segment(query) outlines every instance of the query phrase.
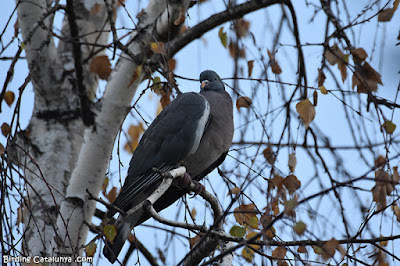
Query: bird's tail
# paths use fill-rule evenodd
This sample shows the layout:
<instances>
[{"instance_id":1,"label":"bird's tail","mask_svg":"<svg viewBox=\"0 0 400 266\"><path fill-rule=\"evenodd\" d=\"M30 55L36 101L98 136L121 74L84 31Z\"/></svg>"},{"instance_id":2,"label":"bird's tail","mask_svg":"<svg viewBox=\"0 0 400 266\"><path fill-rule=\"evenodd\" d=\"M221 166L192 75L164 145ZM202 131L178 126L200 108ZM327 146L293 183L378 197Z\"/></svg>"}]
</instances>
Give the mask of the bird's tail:
<instances>
[{"instance_id":1,"label":"bird's tail","mask_svg":"<svg viewBox=\"0 0 400 266\"><path fill-rule=\"evenodd\" d=\"M106 241L106 244L103 250L103 253L106 258L113 264L116 260L123 246L131 231L130 223L125 222L121 222L117 227L117 235L114 240L112 244L108 241Z\"/></svg>"},{"instance_id":2,"label":"bird's tail","mask_svg":"<svg viewBox=\"0 0 400 266\"><path fill-rule=\"evenodd\" d=\"M115 262L121 250L131 231L138 223L138 221L143 214L143 209L138 210L124 217L120 216L117 222L117 234L112 244L106 240L106 244L103 250L104 255L111 263Z\"/></svg>"}]
</instances>

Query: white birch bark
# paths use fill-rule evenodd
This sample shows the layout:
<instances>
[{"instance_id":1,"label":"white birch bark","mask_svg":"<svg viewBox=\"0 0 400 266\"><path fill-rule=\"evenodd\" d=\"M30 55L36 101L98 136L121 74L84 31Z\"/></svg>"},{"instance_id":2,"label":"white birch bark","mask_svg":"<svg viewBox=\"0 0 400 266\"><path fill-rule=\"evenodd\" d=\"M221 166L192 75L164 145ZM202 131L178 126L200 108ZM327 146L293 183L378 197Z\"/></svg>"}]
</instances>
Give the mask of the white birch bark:
<instances>
[{"instance_id":1,"label":"white birch bark","mask_svg":"<svg viewBox=\"0 0 400 266\"><path fill-rule=\"evenodd\" d=\"M70 36L67 24L63 26L62 34L66 39L65 43L62 39L57 49L51 36L52 20L53 16L47 16L55 7L51 6L51 2L42 1L17 1L18 20L24 40L26 54L29 66L35 97L33 115L27 129L29 133L29 141L25 146L19 138L18 143L26 149L18 153L18 161L23 162L26 183L29 211L26 212L31 215L24 216L25 233L24 238L24 249L27 255L54 255L51 245L55 235L55 228L59 207L64 198L68 183L82 145L83 139L84 126L79 116L79 98L74 89L74 63L72 47L68 43ZM96 16L83 16L89 14L89 10L79 9L84 20L77 20L81 33L98 32L105 23L106 13L105 9ZM84 82L86 88L93 93L97 86L97 79L94 74L89 73L88 67L84 66L85 76ZM107 33L85 35L85 42L106 44L107 38ZM90 51L87 47L82 47L82 56L87 57ZM84 5L76 0L76 5Z\"/></svg>"},{"instance_id":2,"label":"white birch bark","mask_svg":"<svg viewBox=\"0 0 400 266\"><path fill-rule=\"evenodd\" d=\"M117 133L130 108L133 97L144 76L144 70L133 83L133 73L148 59L144 56L143 51L149 51L150 43L156 41L155 36L164 36L178 18L186 13L189 4L189 0L177 1L169 1L168 8L165 0L152 0L145 10L140 20L138 27L140 35L135 32L131 38L128 48L131 56L134 56L134 60L125 54L121 56L109 79L100 107L96 113L95 126L86 130L84 137L84 143L78 157L77 164L72 174L66 196L67 200L63 201L60 211L60 215L57 221L57 228L59 235L58 241L54 242L54 248L65 242L65 247L59 250L63 253L76 254L77 248L81 249L85 243L88 229L84 222L90 223L95 211L95 201L88 201L87 189L94 195L99 195L105 175L107 164L109 160Z\"/></svg>"}]
</instances>

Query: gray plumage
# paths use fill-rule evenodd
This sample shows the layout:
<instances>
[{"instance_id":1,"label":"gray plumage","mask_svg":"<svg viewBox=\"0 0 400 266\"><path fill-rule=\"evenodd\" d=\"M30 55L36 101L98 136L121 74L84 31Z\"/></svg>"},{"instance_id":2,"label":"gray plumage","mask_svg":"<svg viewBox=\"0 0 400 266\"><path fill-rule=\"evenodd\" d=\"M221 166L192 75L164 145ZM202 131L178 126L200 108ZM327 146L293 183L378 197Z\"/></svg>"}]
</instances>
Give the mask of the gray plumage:
<instances>
[{"instance_id":1,"label":"gray plumage","mask_svg":"<svg viewBox=\"0 0 400 266\"><path fill-rule=\"evenodd\" d=\"M233 134L233 112L232 101L220 78L214 71L206 70L200 74L201 89L200 93L185 93L180 95L165 108L156 118L143 135L132 157L126 180L121 192L113 204L122 210L127 211L147 198L161 183L160 175L152 171L153 166L163 171L168 171L181 165L185 166L188 174L195 180L199 181L210 172L223 162L232 142ZM149 218L147 214L140 213L133 217L119 219L117 226L118 232L113 244L108 243L102 252L111 262L115 261L132 228ZM186 191L180 190L173 186L153 205L158 212L167 207L184 195ZM111 217L115 214L115 210L109 210L106 216Z\"/></svg>"}]
</instances>

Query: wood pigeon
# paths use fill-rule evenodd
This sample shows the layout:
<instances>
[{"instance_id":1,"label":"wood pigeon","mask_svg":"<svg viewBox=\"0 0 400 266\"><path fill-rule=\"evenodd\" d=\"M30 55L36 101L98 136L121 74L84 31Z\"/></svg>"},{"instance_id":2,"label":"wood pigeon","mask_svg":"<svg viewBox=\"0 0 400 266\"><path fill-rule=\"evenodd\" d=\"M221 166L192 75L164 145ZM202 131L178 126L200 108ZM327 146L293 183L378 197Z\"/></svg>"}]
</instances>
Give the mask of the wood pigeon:
<instances>
[{"instance_id":1,"label":"wood pigeon","mask_svg":"<svg viewBox=\"0 0 400 266\"><path fill-rule=\"evenodd\" d=\"M201 89L200 93L189 92L181 94L166 107L156 118L146 130L132 156L127 177L120 193L113 204L124 211L128 211L151 195L162 181L162 177L151 169L154 167L166 172L182 165L186 167L186 171L194 180L199 181L223 162L232 143L233 135L233 107L231 98L225 90L224 85L217 73L207 69L200 74ZM103 252L110 262L114 263L125 241L134 227L149 218L148 214L143 212L128 218L120 216L117 221L117 235L113 243L106 243ZM171 186L166 192L154 205L157 212L169 206L184 195L187 192L175 186ZM117 212L111 208L107 214L108 219Z\"/></svg>"}]
</instances>

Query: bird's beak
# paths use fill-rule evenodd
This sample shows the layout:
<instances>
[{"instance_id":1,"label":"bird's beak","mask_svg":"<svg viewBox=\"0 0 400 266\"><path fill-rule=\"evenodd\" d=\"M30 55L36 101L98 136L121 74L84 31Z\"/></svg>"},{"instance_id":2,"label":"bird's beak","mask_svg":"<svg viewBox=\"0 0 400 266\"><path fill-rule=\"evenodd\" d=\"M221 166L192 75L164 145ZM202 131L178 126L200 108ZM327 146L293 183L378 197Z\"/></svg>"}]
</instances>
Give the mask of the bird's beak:
<instances>
[{"instance_id":1,"label":"bird's beak","mask_svg":"<svg viewBox=\"0 0 400 266\"><path fill-rule=\"evenodd\" d=\"M202 89L209 84L209 81L207 80L203 80L201 83L201 87Z\"/></svg>"}]
</instances>

